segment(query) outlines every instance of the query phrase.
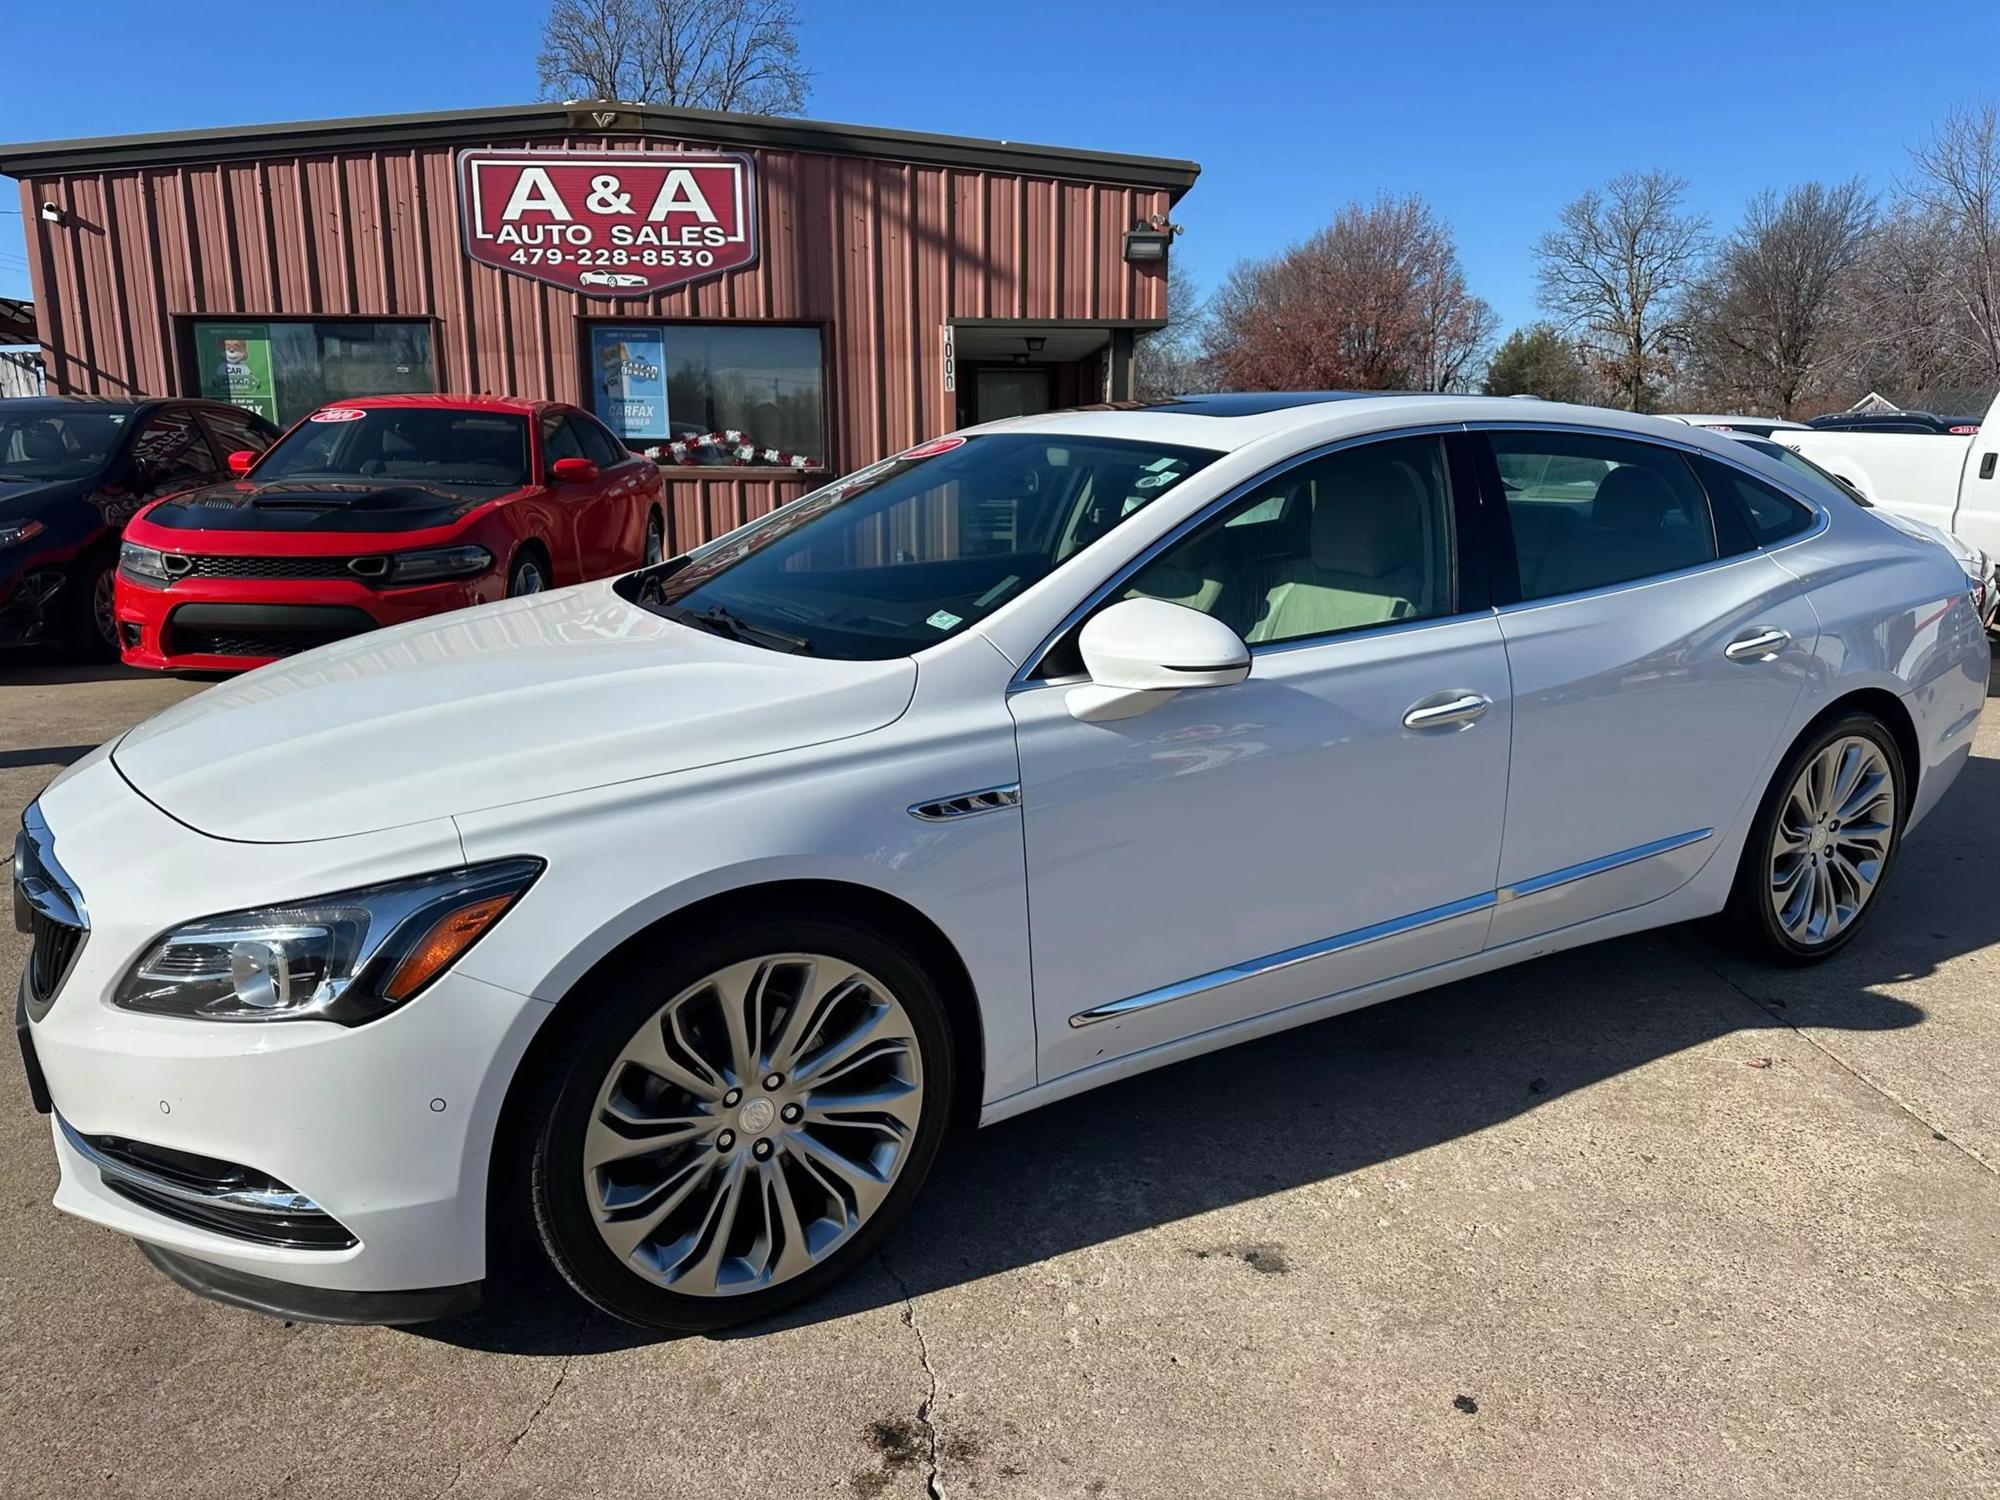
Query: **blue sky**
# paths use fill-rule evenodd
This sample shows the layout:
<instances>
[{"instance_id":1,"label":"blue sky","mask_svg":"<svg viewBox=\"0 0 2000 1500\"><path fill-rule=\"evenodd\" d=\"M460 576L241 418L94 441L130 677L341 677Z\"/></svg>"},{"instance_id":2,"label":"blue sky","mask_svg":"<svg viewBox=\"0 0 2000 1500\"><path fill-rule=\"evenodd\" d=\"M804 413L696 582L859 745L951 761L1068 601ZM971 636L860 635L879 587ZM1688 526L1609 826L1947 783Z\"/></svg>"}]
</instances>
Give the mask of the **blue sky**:
<instances>
[{"instance_id":1,"label":"blue sky","mask_svg":"<svg viewBox=\"0 0 2000 1500\"><path fill-rule=\"evenodd\" d=\"M1531 245L1568 198L1622 170L1660 166L1691 179L1690 204L1724 227L1759 188L1857 174L1886 190L1949 103L2000 95L2000 4L1942 0L1914 13L1878 3L1490 3L1043 3L955 5L915 0L799 0L815 83L808 113L826 119L1194 158L1205 171L1181 207L1176 267L1209 287L1240 257L1268 253L1324 224L1344 201L1382 191L1421 191L1454 228L1472 286L1510 326L1535 316ZM0 7L5 54L36 65L11 68L0 96L0 140L14 141L513 103L535 97L534 57L545 0L346 0L331 4L15 3ZM18 199L8 186L0 211L0 296L27 294Z\"/></svg>"}]
</instances>

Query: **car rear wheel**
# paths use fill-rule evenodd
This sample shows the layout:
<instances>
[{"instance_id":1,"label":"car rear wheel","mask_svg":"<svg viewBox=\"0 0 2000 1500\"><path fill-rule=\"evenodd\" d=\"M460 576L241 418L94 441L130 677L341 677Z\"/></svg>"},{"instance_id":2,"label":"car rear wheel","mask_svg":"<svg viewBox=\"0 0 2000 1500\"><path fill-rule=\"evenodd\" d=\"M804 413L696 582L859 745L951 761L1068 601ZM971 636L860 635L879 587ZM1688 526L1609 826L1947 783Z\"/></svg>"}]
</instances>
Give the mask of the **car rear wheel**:
<instances>
[{"instance_id":1,"label":"car rear wheel","mask_svg":"<svg viewBox=\"0 0 2000 1500\"><path fill-rule=\"evenodd\" d=\"M815 1294L865 1260L906 1212L929 1174L952 1113L953 1062L944 1007L928 975L898 947L868 929L842 921L809 918L760 923L689 945L661 961L628 964L595 993L566 1001L591 1007L542 1084L530 1166L533 1215L544 1250L557 1269L586 1299L619 1318L667 1330L708 1330L754 1320Z\"/></svg>"},{"instance_id":2,"label":"car rear wheel","mask_svg":"<svg viewBox=\"0 0 2000 1500\"><path fill-rule=\"evenodd\" d=\"M1897 852L1907 808L1906 774L1895 738L1875 716L1858 711L1835 718L1801 740L1780 767L1762 803L1742 856L1724 921L1737 945L1753 955L1789 965L1826 959L1849 943L1875 908Z\"/></svg>"},{"instance_id":3,"label":"car rear wheel","mask_svg":"<svg viewBox=\"0 0 2000 1500\"><path fill-rule=\"evenodd\" d=\"M547 566L540 554L531 550L524 550L516 556L509 569L506 594L510 598L540 593L549 587Z\"/></svg>"},{"instance_id":4,"label":"car rear wheel","mask_svg":"<svg viewBox=\"0 0 2000 1500\"><path fill-rule=\"evenodd\" d=\"M649 512L643 544L642 566L652 566L664 560L665 533L663 519L658 511Z\"/></svg>"},{"instance_id":5,"label":"car rear wheel","mask_svg":"<svg viewBox=\"0 0 2000 1500\"><path fill-rule=\"evenodd\" d=\"M61 592L66 598L62 633L65 647L72 657L93 662L117 660L120 654L115 606L116 560L105 554L87 556L76 564Z\"/></svg>"}]
</instances>

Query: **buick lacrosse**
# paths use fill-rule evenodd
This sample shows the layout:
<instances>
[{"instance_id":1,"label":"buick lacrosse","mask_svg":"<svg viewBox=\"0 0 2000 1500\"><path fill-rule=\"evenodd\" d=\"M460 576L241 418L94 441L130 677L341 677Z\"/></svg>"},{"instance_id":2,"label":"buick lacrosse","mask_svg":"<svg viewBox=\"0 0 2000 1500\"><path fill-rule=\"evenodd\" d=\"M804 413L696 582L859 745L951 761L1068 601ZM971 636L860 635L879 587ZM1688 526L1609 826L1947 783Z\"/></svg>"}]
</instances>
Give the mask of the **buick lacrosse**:
<instances>
[{"instance_id":1,"label":"buick lacrosse","mask_svg":"<svg viewBox=\"0 0 2000 1500\"><path fill-rule=\"evenodd\" d=\"M1005 421L911 448L690 553L618 578L424 620L309 652L193 697L74 764L27 810L14 861L17 918L34 934L17 1027L61 1168L55 1206L130 1236L178 1283L221 1300L306 1318L416 1322L475 1304L497 1246L526 1235L585 1298L617 1316L668 1329L709 1329L766 1315L852 1270L910 1208L954 1124L997 1121L1150 1067L1561 949L1704 916L1774 962L1824 959L1861 932L1906 835L1964 767L1987 688L1988 646L1963 570L1949 553L1724 436L1605 410L1469 397L1214 396Z\"/></svg>"}]
</instances>

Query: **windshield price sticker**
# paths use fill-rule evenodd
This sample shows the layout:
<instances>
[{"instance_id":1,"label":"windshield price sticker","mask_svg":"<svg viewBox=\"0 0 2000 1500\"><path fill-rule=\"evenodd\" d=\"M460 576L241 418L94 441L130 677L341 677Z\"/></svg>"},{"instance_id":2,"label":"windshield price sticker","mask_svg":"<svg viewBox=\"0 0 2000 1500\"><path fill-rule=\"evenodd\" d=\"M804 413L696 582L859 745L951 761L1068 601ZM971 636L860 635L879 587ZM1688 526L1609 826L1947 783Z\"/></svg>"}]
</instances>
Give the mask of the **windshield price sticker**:
<instances>
[{"instance_id":1,"label":"windshield price sticker","mask_svg":"<svg viewBox=\"0 0 2000 1500\"><path fill-rule=\"evenodd\" d=\"M477 262L598 298L643 296L752 264L758 253L753 167L746 156L723 153L651 152L590 152L540 149L505 151L467 150L459 156L460 209L466 255Z\"/></svg>"},{"instance_id":2,"label":"windshield price sticker","mask_svg":"<svg viewBox=\"0 0 2000 1500\"><path fill-rule=\"evenodd\" d=\"M342 407L328 407L313 413L309 420L316 423L343 423L362 419L367 414L362 409Z\"/></svg>"}]
</instances>

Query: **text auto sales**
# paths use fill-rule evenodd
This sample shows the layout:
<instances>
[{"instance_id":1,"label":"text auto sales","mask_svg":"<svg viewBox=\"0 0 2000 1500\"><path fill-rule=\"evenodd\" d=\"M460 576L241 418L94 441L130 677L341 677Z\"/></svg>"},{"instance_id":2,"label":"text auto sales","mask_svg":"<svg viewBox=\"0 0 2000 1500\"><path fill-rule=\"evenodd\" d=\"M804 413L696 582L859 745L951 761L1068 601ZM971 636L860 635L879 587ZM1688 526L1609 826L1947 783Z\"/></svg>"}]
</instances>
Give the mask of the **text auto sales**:
<instances>
[{"instance_id":1,"label":"text auto sales","mask_svg":"<svg viewBox=\"0 0 2000 1500\"><path fill-rule=\"evenodd\" d=\"M641 223L602 222L617 215L640 216L614 173L591 178L591 194L584 206L596 218L578 223L547 172L532 166L520 173L492 237L496 244L516 247L508 258L517 263L563 263L566 246L577 250L579 263L708 266L715 262L715 248L729 243L730 237L692 173L679 169L668 171ZM546 222L519 222L528 213L547 214Z\"/></svg>"}]
</instances>

